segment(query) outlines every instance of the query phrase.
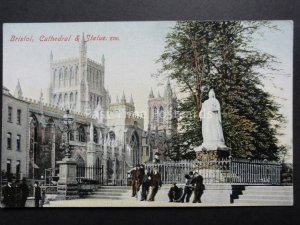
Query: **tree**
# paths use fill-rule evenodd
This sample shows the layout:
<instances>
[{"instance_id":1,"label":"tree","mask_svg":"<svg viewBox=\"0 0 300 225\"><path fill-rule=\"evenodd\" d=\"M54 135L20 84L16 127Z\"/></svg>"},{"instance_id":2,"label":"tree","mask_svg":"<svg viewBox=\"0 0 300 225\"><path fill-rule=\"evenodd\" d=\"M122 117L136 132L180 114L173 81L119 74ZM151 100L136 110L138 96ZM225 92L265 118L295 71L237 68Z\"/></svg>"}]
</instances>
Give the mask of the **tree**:
<instances>
[{"instance_id":1,"label":"tree","mask_svg":"<svg viewBox=\"0 0 300 225\"><path fill-rule=\"evenodd\" d=\"M175 81L182 95L179 105L179 119L180 129L178 134L173 139L174 150L173 155L180 155L184 158L190 149L201 144L201 124L198 116L201 108L201 104L208 96L208 91L213 88L220 102L222 109L223 128L226 144L232 148L232 154L237 157L277 159L280 149L276 136L279 127L284 121L283 116L278 112L279 106L272 100L272 96L263 89L262 80L264 76L262 70L267 69L275 70L272 66L276 60L273 56L255 49L251 44L255 33L261 28L276 29L267 22L247 22L235 21L213 22L184 21L177 23L167 36L165 49L159 60L163 64L159 74L168 73L168 77Z\"/></svg>"}]
</instances>

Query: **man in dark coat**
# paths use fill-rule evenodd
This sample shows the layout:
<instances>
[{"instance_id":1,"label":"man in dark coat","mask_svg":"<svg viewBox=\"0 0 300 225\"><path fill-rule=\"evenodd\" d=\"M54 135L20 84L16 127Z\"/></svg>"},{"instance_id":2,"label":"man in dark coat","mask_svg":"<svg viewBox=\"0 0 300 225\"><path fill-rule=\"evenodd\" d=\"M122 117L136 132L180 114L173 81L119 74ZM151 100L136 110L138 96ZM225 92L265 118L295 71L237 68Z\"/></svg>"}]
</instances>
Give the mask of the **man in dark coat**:
<instances>
[{"instance_id":1,"label":"man in dark coat","mask_svg":"<svg viewBox=\"0 0 300 225\"><path fill-rule=\"evenodd\" d=\"M12 183L11 179L10 181L9 179L7 183L4 187L3 190L3 195L4 197L2 202L4 206L5 207L9 208L14 207L15 198L13 197L15 196L14 189Z\"/></svg>"},{"instance_id":2,"label":"man in dark coat","mask_svg":"<svg viewBox=\"0 0 300 225\"><path fill-rule=\"evenodd\" d=\"M151 194L149 200L150 201L154 201L154 200L159 188L160 187L162 186L162 182L160 173L159 173L157 168L154 168L153 171L153 173L151 177L151 187L152 189Z\"/></svg>"},{"instance_id":3,"label":"man in dark coat","mask_svg":"<svg viewBox=\"0 0 300 225\"><path fill-rule=\"evenodd\" d=\"M29 189L25 178L23 178L22 181L21 185L20 183L21 198L21 202L20 207L25 207L26 201L29 194Z\"/></svg>"},{"instance_id":4,"label":"man in dark coat","mask_svg":"<svg viewBox=\"0 0 300 225\"><path fill-rule=\"evenodd\" d=\"M142 184L143 179L145 174L145 168L143 164L141 164L138 170L137 178L138 177L137 191L139 191L140 187Z\"/></svg>"},{"instance_id":5,"label":"man in dark coat","mask_svg":"<svg viewBox=\"0 0 300 225\"><path fill-rule=\"evenodd\" d=\"M34 186L35 200L35 207L39 207L40 203L39 205L39 201L41 200L41 189L38 182L35 182Z\"/></svg>"},{"instance_id":6,"label":"man in dark coat","mask_svg":"<svg viewBox=\"0 0 300 225\"><path fill-rule=\"evenodd\" d=\"M193 190L193 184L192 186L191 182L193 179L193 172L191 172L193 171L189 172L189 174L186 174L185 177L186 181L184 189L184 192L180 199L179 198L178 202L182 202L183 204L184 200L189 203Z\"/></svg>"},{"instance_id":7,"label":"man in dark coat","mask_svg":"<svg viewBox=\"0 0 300 225\"><path fill-rule=\"evenodd\" d=\"M171 188L170 189L168 193L169 201L170 202L171 202L175 201L181 197L182 192L182 188L177 188L179 187L175 184L177 183L173 183Z\"/></svg>"},{"instance_id":8,"label":"man in dark coat","mask_svg":"<svg viewBox=\"0 0 300 225\"><path fill-rule=\"evenodd\" d=\"M137 192L138 184L138 179L139 165L136 166L136 167L131 170L130 175L131 173L132 183L132 197L135 197Z\"/></svg>"},{"instance_id":9,"label":"man in dark coat","mask_svg":"<svg viewBox=\"0 0 300 225\"><path fill-rule=\"evenodd\" d=\"M201 203L201 197L203 193L203 192L205 189L205 187L203 183L203 177L199 174L196 172L194 173L194 177L192 181L191 180L191 184L195 184L194 194L194 198L193 203Z\"/></svg>"},{"instance_id":10,"label":"man in dark coat","mask_svg":"<svg viewBox=\"0 0 300 225\"><path fill-rule=\"evenodd\" d=\"M141 197L141 201L146 201L147 199L147 195L148 197L149 190L151 183L151 174L146 170L145 169L143 178L142 183L142 188Z\"/></svg>"}]
</instances>

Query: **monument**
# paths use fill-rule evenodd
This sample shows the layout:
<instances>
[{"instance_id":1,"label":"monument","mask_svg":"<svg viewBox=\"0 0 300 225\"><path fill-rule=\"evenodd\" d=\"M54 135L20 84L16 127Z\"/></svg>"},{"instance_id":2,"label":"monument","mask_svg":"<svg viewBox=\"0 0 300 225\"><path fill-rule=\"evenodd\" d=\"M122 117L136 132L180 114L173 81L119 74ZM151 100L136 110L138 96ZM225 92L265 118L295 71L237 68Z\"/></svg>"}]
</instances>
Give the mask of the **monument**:
<instances>
[{"instance_id":1,"label":"monument","mask_svg":"<svg viewBox=\"0 0 300 225\"><path fill-rule=\"evenodd\" d=\"M221 113L221 109L219 101L216 99L215 94L213 88L209 92L209 98L203 102L201 110L199 114L200 120L202 124L202 131L203 141L202 145L196 148L196 156L198 160L210 160L226 158L229 156L230 150L225 144L222 126Z\"/></svg>"}]
</instances>

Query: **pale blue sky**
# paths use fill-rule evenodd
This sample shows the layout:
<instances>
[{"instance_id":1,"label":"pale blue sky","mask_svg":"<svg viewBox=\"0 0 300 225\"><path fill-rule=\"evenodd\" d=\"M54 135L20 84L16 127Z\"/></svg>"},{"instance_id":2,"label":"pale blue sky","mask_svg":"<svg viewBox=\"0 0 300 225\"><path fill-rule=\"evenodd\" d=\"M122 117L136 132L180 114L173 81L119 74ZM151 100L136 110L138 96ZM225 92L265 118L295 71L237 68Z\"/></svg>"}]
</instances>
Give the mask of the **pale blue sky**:
<instances>
[{"instance_id":1,"label":"pale blue sky","mask_svg":"<svg viewBox=\"0 0 300 225\"><path fill-rule=\"evenodd\" d=\"M118 36L120 41L94 41L88 43L88 57L100 63L102 54L105 54L106 62L105 85L109 90L114 103L117 94L121 96L123 89L128 100L132 92L137 111L147 111L147 101L151 86L156 96L158 89L163 95L163 86L157 86L157 80L151 78L151 74L155 73L160 65L155 63L164 49L164 42L166 34L175 22L107 22L99 23L48 23L14 24L4 24L3 49L3 84L13 92L19 77L24 96L38 99L41 89L45 91L48 86L50 78L49 69L49 57L51 49L55 60L71 57L77 57L79 52L79 43L73 40L69 42L39 42L40 35L70 35L74 37L82 33L95 35ZM292 112L293 46L293 21L272 21L278 26L279 30L275 31L262 30L263 36L256 36L253 45L257 48L276 56L281 63L275 66L282 71L268 75L268 79L264 80L266 90L276 97L276 101L284 106L280 109L288 119L287 127L282 131L286 134L280 138L282 143L292 146ZM11 35L22 36L33 36L35 42L10 42Z\"/></svg>"}]
</instances>

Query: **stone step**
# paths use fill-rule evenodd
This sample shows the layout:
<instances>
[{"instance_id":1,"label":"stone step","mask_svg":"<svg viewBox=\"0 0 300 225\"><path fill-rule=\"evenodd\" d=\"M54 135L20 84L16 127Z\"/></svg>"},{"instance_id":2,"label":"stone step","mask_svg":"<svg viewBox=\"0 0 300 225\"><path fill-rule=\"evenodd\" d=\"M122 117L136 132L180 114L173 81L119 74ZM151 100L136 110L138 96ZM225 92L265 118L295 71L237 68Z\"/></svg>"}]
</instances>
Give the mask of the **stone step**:
<instances>
[{"instance_id":1,"label":"stone step","mask_svg":"<svg viewBox=\"0 0 300 225\"><path fill-rule=\"evenodd\" d=\"M102 186L98 188L101 189L125 189L126 190L132 188L129 186Z\"/></svg>"},{"instance_id":2,"label":"stone step","mask_svg":"<svg viewBox=\"0 0 300 225\"><path fill-rule=\"evenodd\" d=\"M289 190L293 190L293 186L247 186L246 185L245 190L266 190L271 191L286 190L284 191Z\"/></svg>"},{"instance_id":3,"label":"stone step","mask_svg":"<svg viewBox=\"0 0 300 225\"><path fill-rule=\"evenodd\" d=\"M96 189L98 190L94 191L94 193L124 193L130 190L118 189Z\"/></svg>"},{"instance_id":4,"label":"stone step","mask_svg":"<svg viewBox=\"0 0 300 225\"><path fill-rule=\"evenodd\" d=\"M242 191L243 193L243 195L249 195L247 194L260 196L263 195L274 195L272 196L278 195L282 195L291 196L289 195L293 196L293 191L277 190L279 191L271 190L272 191L266 190L246 190Z\"/></svg>"},{"instance_id":5,"label":"stone step","mask_svg":"<svg viewBox=\"0 0 300 225\"><path fill-rule=\"evenodd\" d=\"M122 199L122 196L114 196L106 195L108 196L104 195L99 196L97 195L93 195L89 196L89 198L94 199L106 199L117 200Z\"/></svg>"},{"instance_id":6,"label":"stone step","mask_svg":"<svg viewBox=\"0 0 300 225\"><path fill-rule=\"evenodd\" d=\"M275 201L280 200L284 200L282 201L287 200L293 200L293 196L291 195L292 196L280 195L259 195L261 196L255 195L240 195L239 198L239 200L274 200Z\"/></svg>"},{"instance_id":7,"label":"stone step","mask_svg":"<svg viewBox=\"0 0 300 225\"><path fill-rule=\"evenodd\" d=\"M277 206L286 205L293 205L293 201L285 200L265 200L247 199L236 199L234 202L235 205L245 205L249 206L254 205L279 205Z\"/></svg>"},{"instance_id":8,"label":"stone step","mask_svg":"<svg viewBox=\"0 0 300 225\"><path fill-rule=\"evenodd\" d=\"M93 192L92 196L93 195L99 196L103 195L104 196L110 196L108 195L115 196L122 196L123 193L113 192Z\"/></svg>"}]
</instances>

